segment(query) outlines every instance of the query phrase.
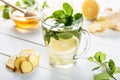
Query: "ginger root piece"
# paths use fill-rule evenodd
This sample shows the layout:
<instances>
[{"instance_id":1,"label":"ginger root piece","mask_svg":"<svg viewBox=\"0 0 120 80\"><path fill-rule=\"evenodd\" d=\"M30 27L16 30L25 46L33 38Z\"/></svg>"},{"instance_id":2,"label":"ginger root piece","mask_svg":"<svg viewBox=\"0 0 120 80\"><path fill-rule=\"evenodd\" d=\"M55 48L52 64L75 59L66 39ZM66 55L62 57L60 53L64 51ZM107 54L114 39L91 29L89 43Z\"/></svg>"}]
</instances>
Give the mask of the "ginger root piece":
<instances>
[{"instance_id":1,"label":"ginger root piece","mask_svg":"<svg viewBox=\"0 0 120 80\"><path fill-rule=\"evenodd\" d=\"M28 58L28 59L32 64L34 68L38 66L39 62L39 56L35 55L30 55Z\"/></svg>"},{"instance_id":2,"label":"ginger root piece","mask_svg":"<svg viewBox=\"0 0 120 80\"><path fill-rule=\"evenodd\" d=\"M111 29L118 31L120 31L120 11L116 12L113 12L111 8L107 8L106 10L105 8L104 14L98 17L97 20L88 26L89 30L91 33L102 32L106 29L108 28Z\"/></svg>"},{"instance_id":3,"label":"ginger root piece","mask_svg":"<svg viewBox=\"0 0 120 80\"><path fill-rule=\"evenodd\" d=\"M22 61L26 60L26 57L17 57L14 63L15 69L15 71L21 72L20 67L20 66L22 62Z\"/></svg>"},{"instance_id":4,"label":"ginger root piece","mask_svg":"<svg viewBox=\"0 0 120 80\"><path fill-rule=\"evenodd\" d=\"M89 30L91 33L102 32L108 28L112 28L111 27L112 24L110 20L105 18L106 17L100 17L99 19L95 21L90 25L89 24L89 28L88 26Z\"/></svg>"},{"instance_id":5,"label":"ginger root piece","mask_svg":"<svg viewBox=\"0 0 120 80\"><path fill-rule=\"evenodd\" d=\"M32 63L28 62L30 61L25 60L23 61L22 62L20 66L21 70L21 72L25 74L28 73L32 72L33 71L33 67Z\"/></svg>"}]
</instances>

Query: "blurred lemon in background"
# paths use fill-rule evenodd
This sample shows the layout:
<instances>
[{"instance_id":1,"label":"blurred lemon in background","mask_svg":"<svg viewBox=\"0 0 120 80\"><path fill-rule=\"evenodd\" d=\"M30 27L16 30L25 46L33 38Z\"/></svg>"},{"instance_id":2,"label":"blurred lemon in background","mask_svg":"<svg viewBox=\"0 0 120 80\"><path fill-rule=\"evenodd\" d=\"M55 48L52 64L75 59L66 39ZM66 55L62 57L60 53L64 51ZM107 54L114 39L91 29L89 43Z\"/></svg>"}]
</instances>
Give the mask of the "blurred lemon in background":
<instances>
[{"instance_id":1,"label":"blurred lemon in background","mask_svg":"<svg viewBox=\"0 0 120 80\"><path fill-rule=\"evenodd\" d=\"M85 19L92 20L96 19L97 16L99 12L99 6L96 1L97 0L85 0L83 3L82 8L82 12L85 18Z\"/></svg>"}]
</instances>

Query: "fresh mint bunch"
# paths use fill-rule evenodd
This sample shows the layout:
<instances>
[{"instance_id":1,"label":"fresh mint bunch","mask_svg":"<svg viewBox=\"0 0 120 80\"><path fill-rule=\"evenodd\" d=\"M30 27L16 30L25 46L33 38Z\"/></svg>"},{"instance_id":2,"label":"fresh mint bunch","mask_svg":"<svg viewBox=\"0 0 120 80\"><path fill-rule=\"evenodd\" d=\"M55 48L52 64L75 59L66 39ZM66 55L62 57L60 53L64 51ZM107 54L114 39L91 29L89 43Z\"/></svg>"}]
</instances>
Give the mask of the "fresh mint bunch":
<instances>
[{"instance_id":1,"label":"fresh mint bunch","mask_svg":"<svg viewBox=\"0 0 120 80\"><path fill-rule=\"evenodd\" d=\"M59 23L64 23L65 26L69 26L73 24L75 21L79 21L79 22L83 21L83 17L81 13L77 13L73 15L73 9L71 5L67 3L63 3L63 10L58 10L53 12L51 16L48 17L44 20L50 19L48 18L52 18L57 19L55 20Z\"/></svg>"},{"instance_id":2,"label":"fresh mint bunch","mask_svg":"<svg viewBox=\"0 0 120 80\"><path fill-rule=\"evenodd\" d=\"M120 67L116 67L116 66L113 60L111 59L108 61L106 61L106 54L99 51L100 52L95 52L97 53L93 56L95 57L89 57L88 60L97 64L99 65L91 70L93 71L96 70L100 68L103 68L104 70L104 71L100 73L95 75L94 78L94 80L110 80L111 78L115 80L117 80L114 76L114 74L119 73L120 73Z\"/></svg>"},{"instance_id":3,"label":"fresh mint bunch","mask_svg":"<svg viewBox=\"0 0 120 80\"><path fill-rule=\"evenodd\" d=\"M75 30L73 32L72 28L68 28L72 30L67 31L67 28L66 27L68 27L77 23L78 24L83 21L83 17L81 13L79 13L73 14L73 10L74 11L71 5L67 3L63 3L63 9L61 10L57 10L53 12L51 16L48 16L47 19L46 17L44 21L45 21L52 18L53 19L57 22L55 24L56 28L59 24L63 23L65 25L66 30L60 31L56 32L58 31L47 30L46 28L42 28L44 29L46 34L45 35L45 42L46 40L49 45L50 41L51 36L52 37L57 40L61 39L59 38L64 39L69 39L73 37L74 36L78 38L79 39L81 35L80 31L82 28L78 29L80 30Z\"/></svg>"}]
</instances>

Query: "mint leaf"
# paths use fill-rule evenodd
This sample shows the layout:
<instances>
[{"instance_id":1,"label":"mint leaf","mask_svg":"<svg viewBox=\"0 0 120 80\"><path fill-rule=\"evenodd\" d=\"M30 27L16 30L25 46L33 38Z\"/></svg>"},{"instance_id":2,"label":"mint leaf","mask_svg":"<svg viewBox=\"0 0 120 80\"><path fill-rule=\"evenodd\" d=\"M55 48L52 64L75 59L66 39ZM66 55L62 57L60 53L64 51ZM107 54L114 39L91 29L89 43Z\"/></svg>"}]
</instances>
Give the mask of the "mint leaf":
<instances>
[{"instance_id":1,"label":"mint leaf","mask_svg":"<svg viewBox=\"0 0 120 80\"><path fill-rule=\"evenodd\" d=\"M109 74L104 72L105 73L100 73L94 76L94 80L110 80L110 78Z\"/></svg>"},{"instance_id":2,"label":"mint leaf","mask_svg":"<svg viewBox=\"0 0 120 80\"><path fill-rule=\"evenodd\" d=\"M46 2L45 0L42 5L43 10L46 6L47 9L49 7Z\"/></svg>"},{"instance_id":3,"label":"mint leaf","mask_svg":"<svg viewBox=\"0 0 120 80\"><path fill-rule=\"evenodd\" d=\"M96 70L100 68L100 66L93 68L92 71Z\"/></svg>"},{"instance_id":4,"label":"mint leaf","mask_svg":"<svg viewBox=\"0 0 120 80\"><path fill-rule=\"evenodd\" d=\"M113 60L111 59L110 58L108 65L109 65L109 69L110 69L109 73L112 74L115 72L115 64Z\"/></svg>"},{"instance_id":5,"label":"mint leaf","mask_svg":"<svg viewBox=\"0 0 120 80\"><path fill-rule=\"evenodd\" d=\"M6 4L2 14L2 17L6 19L10 19L9 12L9 8Z\"/></svg>"},{"instance_id":6,"label":"mint leaf","mask_svg":"<svg viewBox=\"0 0 120 80\"><path fill-rule=\"evenodd\" d=\"M0 5L0 10L4 10L5 9L5 5Z\"/></svg>"},{"instance_id":7,"label":"mint leaf","mask_svg":"<svg viewBox=\"0 0 120 80\"><path fill-rule=\"evenodd\" d=\"M26 0L22 0L22 3L25 4Z\"/></svg>"},{"instance_id":8,"label":"mint leaf","mask_svg":"<svg viewBox=\"0 0 120 80\"><path fill-rule=\"evenodd\" d=\"M74 14L73 18L76 20L76 19L80 19L83 18L81 13L78 13Z\"/></svg>"},{"instance_id":9,"label":"mint leaf","mask_svg":"<svg viewBox=\"0 0 120 80\"><path fill-rule=\"evenodd\" d=\"M114 74L120 73L120 67L116 67L115 70Z\"/></svg>"},{"instance_id":10,"label":"mint leaf","mask_svg":"<svg viewBox=\"0 0 120 80\"><path fill-rule=\"evenodd\" d=\"M76 30L72 31L71 33L75 34L73 35L80 39L81 38L81 34L80 31Z\"/></svg>"},{"instance_id":11,"label":"mint leaf","mask_svg":"<svg viewBox=\"0 0 120 80\"><path fill-rule=\"evenodd\" d=\"M71 16L64 14L61 16L61 19L65 26L73 25L72 24L73 20L72 16Z\"/></svg>"},{"instance_id":12,"label":"mint leaf","mask_svg":"<svg viewBox=\"0 0 120 80\"><path fill-rule=\"evenodd\" d=\"M21 4L18 0L15 4L17 6L21 6Z\"/></svg>"},{"instance_id":13,"label":"mint leaf","mask_svg":"<svg viewBox=\"0 0 120 80\"><path fill-rule=\"evenodd\" d=\"M104 60L105 62L106 56L107 55L101 52L96 52L95 57L94 55L95 60L99 62L100 63L102 63Z\"/></svg>"},{"instance_id":14,"label":"mint leaf","mask_svg":"<svg viewBox=\"0 0 120 80\"><path fill-rule=\"evenodd\" d=\"M88 60L92 62L94 61L92 57L88 57Z\"/></svg>"},{"instance_id":15,"label":"mint leaf","mask_svg":"<svg viewBox=\"0 0 120 80\"><path fill-rule=\"evenodd\" d=\"M22 0L23 4L26 4L27 6L31 6L35 5L36 1L34 0Z\"/></svg>"},{"instance_id":16,"label":"mint leaf","mask_svg":"<svg viewBox=\"0 0 120 80\"><path fill-rule=\"evenodd\" d=\"M65 32L63 33L59 33L58 35L59 37L64 39L68 39L73 37L73 34L69 32Z\"/></svg>"},{"instance_id":17,"label":"mint leaf","mask_svg":"<svg viewBox=\"0 0 120 80\"><path fill-rule=\"evenodd\" d=\"M55 34L57 33L51 32L51 36L55 38L57 40L59 40L59 37Z\"/></svg>"},{"instance_id":18,"label":"mint leaf","mask_svg":"<svg viewBox=\"0 0 120 80\"><path fill-rule=\"evenodd\" d=\"M46 34L45 37L45 42L46 40L49 45L50 41L50 35Z\"/></svg>"},{"instance_id":19,"label":"mint leaf","mask_svg":"<svg viewBox=\"0 0 120 80\"><path fill-rule=\"evenodd\" d=\"M54 12L52 13L54 14L52 14L54 18L61 18L61 17L64 13L64 11L62 10L58 10Z\"/></svg>"},{"instance_id":20,"label":"mint leaf","mask_svg":"<svg viewBox=\"0 0 120 80\"><path fill-rule=\"evenodd\" d=\"M63 9L65 13L65 14L69 15L69 16L73 14L73 9L68 3L64 3L63 5Z\"/></svg>"}]
</instances>

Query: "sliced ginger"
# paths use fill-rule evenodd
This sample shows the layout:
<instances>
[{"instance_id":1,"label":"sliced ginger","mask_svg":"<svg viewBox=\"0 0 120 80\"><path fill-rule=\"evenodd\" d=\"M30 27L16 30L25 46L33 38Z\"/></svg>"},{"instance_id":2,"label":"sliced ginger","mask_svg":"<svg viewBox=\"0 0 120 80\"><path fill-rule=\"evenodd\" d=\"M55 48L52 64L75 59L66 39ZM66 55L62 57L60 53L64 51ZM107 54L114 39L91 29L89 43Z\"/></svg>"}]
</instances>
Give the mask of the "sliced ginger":
<instances>
[{"instance_id":1,"label":"sliced ginger","mask_svg":"<svg viewBox=\"0 0 120 80\"><path fill-rule=\"evenodd\" d=\"M16 57L17 56L13 57L10 57L7 62L6 65L7 68L14 71L15 72L17 72L24 73L24 74L32 72L38 65L39 64L39 60L40 56L37 54L35 53L38 53L34 50L30 50L26 49L28 50L24 50Z\"/></svg>"},{"instance_id":2,"label":"sliced ginger","mask_svg":"<svg viewBox=\"0 0 120 80\"><path fill-rule=\"evenodd\" d=\"M32 63L34 68L38 66L37 65L39 64L39 56L35 55L30 55L28 58L28 60Z\"/></svg>"},{"instance_id":3,"label":"sliced ginger","mask_svg":"<svg viewBox=\"0 0 120 80\"><path fill-rule=\"evenodd\" d=\"M31 62L30 62L26 60L22 61L22 62L20 66L21 70L21 72L25 74L28 73L32 72L34 68Z\"/></svg>"},{"instance_id":4,"label":"sliced ginger","mask_svg":"<svg viewBox=\"0 0 120 80\"><path fill-rule=\"evenodd\" d=\"M22 61L26 60L26 57L17 57L14 63L15 68L14 71L16 71L21 72L20 67L20 66L22 62Z\"/></svg>"}]
</instances>

